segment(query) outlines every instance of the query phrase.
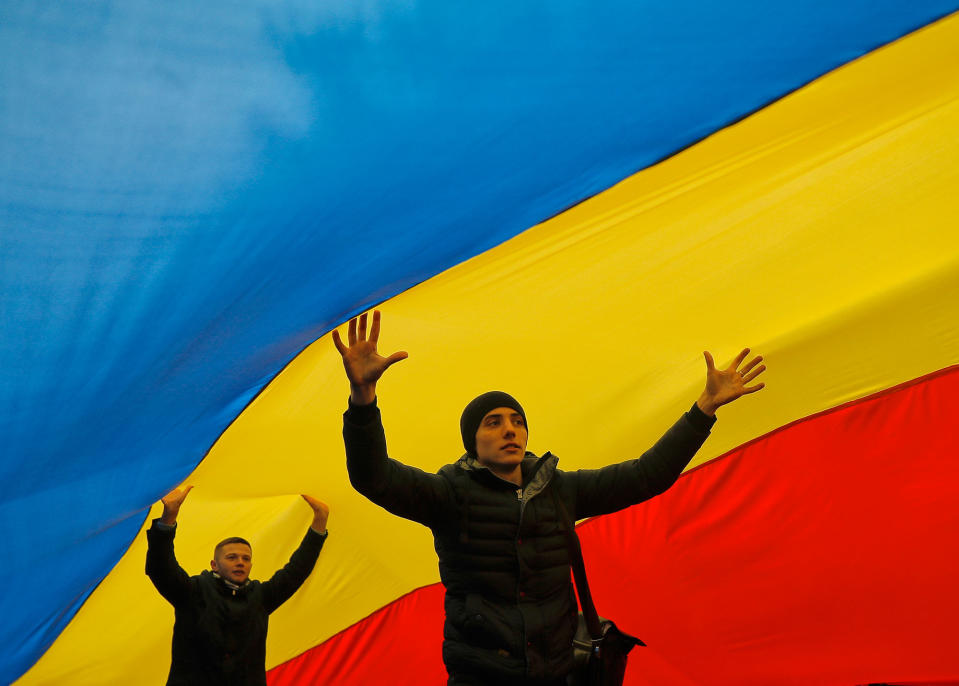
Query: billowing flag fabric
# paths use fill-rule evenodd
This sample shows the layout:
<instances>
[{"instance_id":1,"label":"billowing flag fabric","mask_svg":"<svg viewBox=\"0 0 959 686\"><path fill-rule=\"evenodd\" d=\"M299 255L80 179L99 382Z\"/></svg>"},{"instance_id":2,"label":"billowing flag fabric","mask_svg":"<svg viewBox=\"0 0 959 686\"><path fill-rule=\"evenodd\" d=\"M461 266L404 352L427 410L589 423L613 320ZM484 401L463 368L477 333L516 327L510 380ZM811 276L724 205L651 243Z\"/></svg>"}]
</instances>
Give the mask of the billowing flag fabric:
<instances>
[{"instance_id":1,"label":"billowing flag fabric","mask_svg":"<svg viewBox=\"0 0 959 686\"><path fill-rule=\"evenodd\" d=\"M195 486L178 517L177 558L191 574L208 568L214 543L235 534L253 542L253 578L266 578L289 558L312 519L301 492L330 503L329 539L309 580L270 620L267 662L269 684L442 684L442 589L429 530L379 509L350 488L340 431L349 388L329 332L374 306L382 311L381 351L410 353L384 375L377 389L392 457L431 472L460 457L459 414L471 397L498 388L520 399L530 420L530 450L558 454L561 469L593 468L638 456L697 398L705 378L704 349L726 362L747 346L766 360L765 389L720 409L711 437L672 489L648 502L578 525L598 611L649 645L630 654L629 686L959 684L954 625L959 612L959 478L955 434L959 404L959 2L642 3L371 2L41 3L13 0L0 7L0 396L3 564L0 682L19 685L165 684L174 613L144 576L145 535L161 496L182 483Z\"/></svg>"}]
</instances>

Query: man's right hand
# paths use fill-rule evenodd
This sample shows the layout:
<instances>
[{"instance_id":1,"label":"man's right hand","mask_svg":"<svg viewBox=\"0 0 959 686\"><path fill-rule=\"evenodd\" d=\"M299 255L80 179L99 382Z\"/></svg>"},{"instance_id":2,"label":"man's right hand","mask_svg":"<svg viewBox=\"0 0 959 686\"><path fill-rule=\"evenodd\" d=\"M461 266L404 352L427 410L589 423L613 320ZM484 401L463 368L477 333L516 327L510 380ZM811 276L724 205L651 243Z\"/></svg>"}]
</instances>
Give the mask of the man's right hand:
<instances>
[{"instance_id":1,"label":"man's right hand","mask_svg":"<svg viewBox=\"0 0 959 686\"><path fill-rule=\"evenodd\" d=\"M346 373L351 386L351 401L357 405L364 405L374 402L376 383L389 366L409 356L405 351L396 352L386 358L376 351L380 327L380 311L373 310L372 325L367 337L367 313L351 319L348 325L348 346L343 343L336 329L332 334L334 344L341 355Z\"/></svg>"},{"instance_id":2,"label":"man's right hand","mask_svg":"<svg viewBox=\"0 0 959 686\"><path fill-rule=\"evenodd\" d=\"M179 510L193 486L189 485L181 489L175 489L161 499L163 506L163 513L160 520L164 523L171 526L176 524L177 517Z\"/></svg>"}]
</instances>

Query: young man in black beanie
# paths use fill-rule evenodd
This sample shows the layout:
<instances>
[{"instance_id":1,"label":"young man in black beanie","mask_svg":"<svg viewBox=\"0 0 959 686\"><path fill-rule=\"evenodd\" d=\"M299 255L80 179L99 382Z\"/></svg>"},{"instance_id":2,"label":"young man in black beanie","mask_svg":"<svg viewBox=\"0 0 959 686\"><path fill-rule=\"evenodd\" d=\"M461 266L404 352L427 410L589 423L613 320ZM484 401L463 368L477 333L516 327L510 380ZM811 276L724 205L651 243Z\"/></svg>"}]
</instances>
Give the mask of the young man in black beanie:
<instances>
[{"instance_id":1,"label":"young man in black beanie","mask_svg":"<svg viewBox=\"0 0 959 686\"><path fill-rule=\"evenodd\" d=\"M559 471L556 457L548 453L540 457L526 451L528 428L525 411L516 399L500 390L483 394L466 405L460 423L465 454L433 475L389 458L376 397L376 383L388 367L408 356L404 351L384 357L376 351L381 315L374 310L368 334L366 313L349 321L347 345L334 330L333 341L341 356L352 389L343 428L350 482L361 494L394 514L427 525L433 532L442 582L446 588L443 657L451 686L564 686L572 665L572 644L577 612L565 539L553 498L542 493L552 487L574 520L611 513L653 497L671 486L708 436L718 407L762 388L763 384L747 385L766 369L757 356L740 368L750 351L743 350L728 368L719 371L706 351L707 386L695 404L641 458L595 470Z\"/></svg>"}]
</instances>

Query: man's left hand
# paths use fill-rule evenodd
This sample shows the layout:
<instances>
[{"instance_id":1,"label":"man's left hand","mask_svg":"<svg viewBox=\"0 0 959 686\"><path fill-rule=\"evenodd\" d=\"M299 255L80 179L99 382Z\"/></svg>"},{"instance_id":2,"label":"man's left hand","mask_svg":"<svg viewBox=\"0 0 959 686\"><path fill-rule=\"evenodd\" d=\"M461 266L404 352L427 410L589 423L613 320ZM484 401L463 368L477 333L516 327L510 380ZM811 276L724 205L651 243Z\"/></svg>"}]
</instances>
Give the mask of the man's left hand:
<instances>
[{"instance_id":1,"label":"man's left hand","mask_svg":"<svg viewBox=\"0 0 959 686\"><path fill-rule=\"evenodd\" d=\"M730 365L724 369L716 369L712 355L707 351L703 351L707 367L706 387L697 402L698 407L706 414L713 417L717 408L735 400L743 395L753 393L764 388L765 384L746 385L755 380L767 367L761 363L763 358L756 355L740 369L740 366L749 354L750 349L746 348L740 352Z\"/></svg>"},{"instance_id":2,"label":"man's left hand","mask_svg":"<svg viewBox=\"0 0 959 686\"><path fill-rule=\"evenodd\" d=\"M329 516L330 509L328 505L306 494L301 494L301 497L304 499L314 512L314 519L311 528L322 534L326 534L328 516Z\"/></svg>"}]
</instances>

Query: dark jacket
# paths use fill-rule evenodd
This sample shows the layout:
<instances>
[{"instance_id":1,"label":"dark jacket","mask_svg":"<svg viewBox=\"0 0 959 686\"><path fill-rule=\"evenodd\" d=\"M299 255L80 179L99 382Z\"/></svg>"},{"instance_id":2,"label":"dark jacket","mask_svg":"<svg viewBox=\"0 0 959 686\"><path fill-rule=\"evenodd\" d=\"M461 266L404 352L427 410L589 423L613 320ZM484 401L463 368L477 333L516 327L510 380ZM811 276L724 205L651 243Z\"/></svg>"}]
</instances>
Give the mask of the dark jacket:
<instances>
[{"instance_id":1,"label":"dark jacket","mask_svg":"<svg viewBox=\"0 0 959 686\"><path fill-rule=\"evenodd\" d=\"M192 578L176 562L173 542L176 528L164 526L157 518L147 532L148 544L146 572L159 592L175 609L171 666L166 686L265 686L265 647L269 614L290 598L310 574L327 537L310 529L288 563L267 582L251 580L235 591L209 569Z\"/></svg>"},{"instance_id":2,"label":"dark jacket","mask_svg":"<svg viewBox=\"0 0 959 686\"><path fill-rule=\"evenodd\" d=\"M344 435L350 481L359 492L394 514L424 524L432 530L442 581L446 589L443 658L451 677L498 684L546 682L564 676L572 667L572 639L577 619L564 534L548 488L555 488L571 516L576 519L611 513L653 497L671 486L706 438L714 421L694 406L641 458L594 470L562 471L557 468L558 458L548 453L539 458L529 452L521 465L524 488L499 478L469 454L431 474L388 458L380 413L376 405L350 406L344 416Z\"/></svg>"}]
</instances>

